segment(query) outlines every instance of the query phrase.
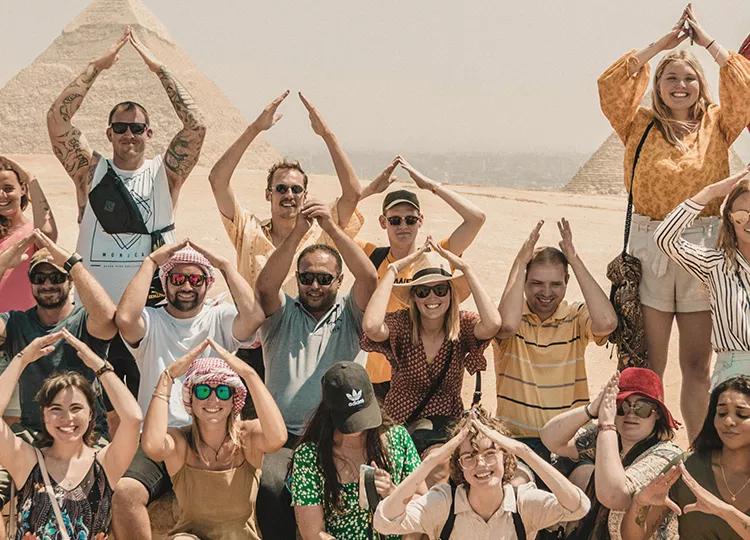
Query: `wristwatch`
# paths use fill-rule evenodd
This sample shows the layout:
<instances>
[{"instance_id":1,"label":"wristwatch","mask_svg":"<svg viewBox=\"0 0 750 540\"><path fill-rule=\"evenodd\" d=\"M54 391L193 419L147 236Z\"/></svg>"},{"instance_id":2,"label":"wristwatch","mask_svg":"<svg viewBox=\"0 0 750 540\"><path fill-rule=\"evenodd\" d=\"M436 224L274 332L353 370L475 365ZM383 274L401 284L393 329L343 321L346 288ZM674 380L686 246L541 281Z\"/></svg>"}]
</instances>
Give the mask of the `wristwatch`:
<instances>
[{"instance_id":1,"label":"wristwatch","mask_svg":"<svg viewBox=\"0 0 750 540\"><path fill-rule=\"evenodd\" d=\"M114 372L114 369L111 363L107 361L104 361L104 363L99 369L95 371L95 377L100 378L104 373L109 372Z\"/></svg>"},{"instance_id":2,"label":"wristwatch","mask_svg":"<svg viewBox=\"0 0 750 540\"><path fill-rule=\"evenodd\" d=\"M82 261L82 257L77 253L73 253L66 261L63 266L63 269L69 274L74 265Z\"/></svg>"}]
</instances>

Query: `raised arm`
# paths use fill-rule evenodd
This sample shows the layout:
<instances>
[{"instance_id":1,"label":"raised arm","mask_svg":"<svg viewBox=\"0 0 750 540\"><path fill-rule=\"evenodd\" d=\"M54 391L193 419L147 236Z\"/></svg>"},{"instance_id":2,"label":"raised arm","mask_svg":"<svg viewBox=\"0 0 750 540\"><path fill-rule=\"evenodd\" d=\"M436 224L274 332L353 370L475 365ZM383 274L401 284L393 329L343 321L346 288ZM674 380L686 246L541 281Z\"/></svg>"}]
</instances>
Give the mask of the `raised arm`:
<instances>
[{"instance_id":1,"label":"raised arm","mask_svg":"<svg viewBox=\"0 0 750 540\"><path fill-rule=\"evenodd\" d=\"M257 278L255 291L259 302L266 316L273 314L281 307L280 291L292 264L298 247L311 225L311 220L299 212L296 222L295 227L291 232L274 251L269 258Z\"/></svg>"},{"instance_id":2,"label":"raised arm","mask_svg":"<svg viewBox=\"0 0 750 540\"><path fill-rule=\"evenodd\" d=\"M189 244L197 251L205 256L213 266L221 272L224 277L233 300L237 308L238 313L234 320L232 329L233 335L239 341L249 340L265 319L265 314L256 299L252 288L231 263L226 258L218 256L195 244Z\"/></svg>"},{"instance_id":3,"label":"raised arm","mask_svg":"<svg viewBox=\"0 0 750 540\"><path fill-rule=\"evenodd\" d=\"M398 158L395 158L381 173L366 186L362 190L360 200L364 200L365 198L385 192L398 178L393 175L394 171L399 164Z\"/></svg>"},{"instance_id":4,"label":"raised arm","mask_svg":"<svg viewBox=\"0 0 750 540\"><path fill-rule=\"evenodd\" d=\"M249 423L248 435L251 449L259 451L258 462L253 464L258 468L262 461L262 454L275 452L283 446L287 439L287 431L283 417L273 398L256 371L213 340L209 338L209 344L245 382L256 410L258 418Z\"/></svg>"},{"instance_id":5,"label":"raised arm","mask_svg":"<svg viewBox=\"0 0 750 540\"><path fill-rule=\"evenodd\" d=\"M590 273L583 262L577 254L572 239L572 232L569 222L564 218L557 223L561 236L560 248L566 257L575 275L581 290L591 318L593 336L607 336L616 329L618 323L616 314L607 295L602 289Z\"/></svg>"},{"instance_id":6,"label":"raised arm","mask_svg":"<svg viewBox=\"0 0 750 540\"><path fill-rule=\"evenodd\" d=\"M623 540L644 540L651 537L668 512L672 511L679 515L683 512L669 497L670 488L680 478L680 470L676 465L659 475L632 497L632 501L623 518L621 525L621 533Z\"/></svg>"},{"instance_id":7,"label":"raised arm","mask_svg":"<svg viewBox=\"0 0 750 540\"><path fill-rule=\"evenodd\" d=\"M708 34L702 27L697 20L693 7L691 2L687 7L685 11L685 23L690 30L693 39L696 44L707 49L709 53L721 68L725 65L729 57L729 52L719 43Z\"/></svg>"},{"instance_id":8,"label":"raised arm","mask_svg":"<svg viewBox=\"0 0 750 540\"><path fill-rule=\"evenodd\" d=\"M28 248L35 240L35 236L33 232L27 236L16 242L11 246L0 252L0 278L8 271L16 267L23 262L28 260L29 256L26 252Z\"/></svg>"},{"instance_id":9,"label":"raised arm","mask_svg":"<svg viewBox=\"0 0 750 540\"><path fill-rule=\"evenodd\" d=\"M140 429L143 418L141 409L132 394L125 385L117 376L112 368L98 372L107 365L104 360L94 353L85 343L78 339L65 328L62 333L65 340L76 350L79 357L86 366L96 373L100 373L98 377L119 419L119 424L111 443L100 452L100 458L110 483L116 483L129 467L138 447Z\"/></svg>"},{"instance_id":10,"label":"raised arm","mask_svg":"<svg viewBox=\"0 0 750 540\"><path fill-rule=\"evenodd\" d=\"M310 219L316 219L322 228L333 241L347 267L352 273L355 280L351 290L352 295L356 304L361 310L365 309L377 285L378 278L375 268L367 255L333 220L328 206L315 201L306 203L301 211L302 215Z\"/></svg>"},{"instance_id":11,"label":"raised arm","mask_svg":"<svg viewBox=\"0 0 750 540\"><path fill-rule=\"evenodd\" d=\"M419 188L428 190L442 199L462 217L463 221L450 235L447 249L461 256L471 244L486 220L486 216L482 210L464 197L422 174L409 164L403 157L398 156L399 163L409 174Z\"/></svg>"},{"instance_id":12,"label":"raised arm","mask_svg":"<svg viewBox=\"0 0 750 540\"><path fill-rule=\"evenodd\" d=\"M337 204L337 212L340 226L345 229L358 204L363 190L355 171L349 159L332 130L328 126L315 106L310 103L300 91L298 96L308 111L312 129L318 135L322 138L327 147L333 162L335 170L341 186L342 192Z\"/></svg>"},{"instance_id":13,"label":"raised arm","mask_svg":"<svg viewBox=\"0 0 750 540\"><path fill-rule=\"evenodd\" d=\"M243 155L251 143L261 132L269 129L273 126L282 118L283 114L277 114L277 109L289 93L288 89L266 106L255 121L251 123L235 142L230 146L213 167L209 175L209 181L220 212L226 219L233 220L236 203L236 198L230 183L233 174Z\"/></svg>"},{"instance_id":14,"label":"raised arm","mask_svg":"<svg viewBox=\"0 0 750 540\"><path fill-rule=\"evenodd\" d=\"M123 339L132 346L136 346L145 336L146 329L142 314L145 308L149 290L154 274L158 268L171 258L174 253L188 244L186 240L178 244L169 244L162 246L144 259L140 267L124 291L116 310L115 323Z\"/></svg>"},{"instance_id":15,"label":"raised arm","mask_svg":"<svg viewBox=\"0 0 750 540\"><path fill-rule=\"evenodd\" d=\"M525 303L524 289L527 267L533 256L535 246L539 238L539 232L545 221L540 219L519 251L511 267L506 285L497 308L502 321L502 327L496 337L502 339L514 336L520 325Z\"/></svg>"},{"instance_id":16,"label":"raised arm","mask_svg":"<svg viewBox=\"0 0 750 540\"><path fill-rule=\"evenodd\" d=\"M0 416L2 416L6 409L23 370L30 364L53 351L56 343L63 336L61 331L36 338L12 359L0 376ZM0 420L0 463L17 483L26 478L36 462L36 456L32 447L14 434L7 423Z\"/></svg>"},{"instance_id":17,"label":"raised arm","mask_svg":"<svg viewBox=\"0 0 750 540\"><path fill-rule=\"evenodd\" d=\"M32 207L34 228L39 229L54 241L56 241L58 232L54 216L42 189L35 175L29 172L17 162L5 156L0 155L0 164L4 164L17 174L22 185L25 184L28 186L28 198Z\"/></svg>"},{"instance_id":18,"label":"raised arm","mask_svg":"<svg viewBox=\"0 0 750 540\"><path fill-rule=\"evenodd\" d=\"M678 20L668 33L641 49L637 51L634 55L636 62L628 65L631 76L633 75L651 60L655 56L661 52L673 49L690 36L686 31L686 20L688 16L688 6L681 14Z\"/></svg>"},{"instance_id":19,"label":"raised arm","mask_svg":"<svg viewBox=\"0 0 750 540\"><path fill-rule=\"evenodd\" d=\"M47 113L47 126L54 153L75 184L79 210L79 222L86 205L90 179L89 168L92 163L92 152L86 139L79 129L72 124L72 118L81 105L86 95L101 72L112 67L117 60L120 49L128 42L130 35L129 27L120 39L101 57L89 63L84 71L66 87L53 103Z\"/></svg>"},{"instance_id":20,"label":"raised arm","mask_svg":"<svg viewBox=\"0 0 750 540\"><path fill-rule=\"evenodd\" d=\"M116 335L115 316L116 307L104 289L82 263L76 263L70 270L70 275L83 306L87 312L87 331L93 336L102 340L110 340ZM72 257L69 252L52 241L38 229L33 232L38 246L48 249L55 264L61 267Z\"/></svg>"},{"instance_id":21,"label":"raised arm","mask_svg":"<svg viewBox=\"0 0 750 540\"><path fill-rule=\"evenodd\" d=\"M474 332L475 337L479 340L487 340L492 338L499 332L502 325L501 317L499 311L495 308L489 295L468 263L462 258L450 251L445 249L430 239L430 246L450 263L452 267L463 272L467 280L480 316L479 322L475 325Z\"/></svg>"},{"instance_id":22,"label":"raised arm","mask_svg":"<svg viewBox=\"0 0 750 540\"><path fill-rule=\"evenodd\" d=\"M176 205L180 189L194 167L198 160L205 136L206 128L204 119L192 97L184 87L174 76L132 32L129 37L132 45L142 58L150 70L158 76L183 127L175 136L169 144L164 157L173 205Z\"/></svg>"}]
</instances>

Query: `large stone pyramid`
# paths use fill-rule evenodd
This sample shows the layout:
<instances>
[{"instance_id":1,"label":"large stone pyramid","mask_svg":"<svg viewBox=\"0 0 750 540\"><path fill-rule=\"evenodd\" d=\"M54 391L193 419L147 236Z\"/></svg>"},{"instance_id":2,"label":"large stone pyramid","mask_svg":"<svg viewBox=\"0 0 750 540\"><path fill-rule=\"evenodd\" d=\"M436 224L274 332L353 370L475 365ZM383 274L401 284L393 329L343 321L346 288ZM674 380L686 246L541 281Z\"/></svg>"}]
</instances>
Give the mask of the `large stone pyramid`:
<instances>
[{"instance_id":1,"label":"large stone pyramid","mask_svg":"<svg viewBox=\"0 0 750 540\"><path fill-rule=\"evenodd\" d=\"M624 147L616 133L612 132L602 144L582 166L564 188L564 190L573 192L612 195L625 193L624 182ZM744 164L734 150L730 150L730 171L733 173L742 169Z\"/></svg>"},{"instance_id":2,"label":"large stone pyramid","mask_svg":"<svg viewBox=\"0 0 750 540\"><path fill-rule=\"evenodd\" d=\"M208 128L200 163L204 165L212 165L245 128L248 122L212 81L203 75L176 43L162 23L145 6L141 0L93 0L31 65L20 71L0 91L0 153L52 154L46 127L46 111L62 89L81 72L89 61L106 51L122 34L126 25L130 25L138 36L187 88L200 107L206 119ZM121 50L119 61L109 70L100 75L74 118L74 122L85 134L92 148L106 155L112 152L105 134L108 112L115 103L126 100L134 100L144 105L148 111L155 134L148 154L163 153L170 141L181 125L158 78L151 73L131 46L127 45ZM251 168L265 168L278 158L279 154L265 141L256 139L246 154L241 165Z\"/></svg>"}]
</instances>

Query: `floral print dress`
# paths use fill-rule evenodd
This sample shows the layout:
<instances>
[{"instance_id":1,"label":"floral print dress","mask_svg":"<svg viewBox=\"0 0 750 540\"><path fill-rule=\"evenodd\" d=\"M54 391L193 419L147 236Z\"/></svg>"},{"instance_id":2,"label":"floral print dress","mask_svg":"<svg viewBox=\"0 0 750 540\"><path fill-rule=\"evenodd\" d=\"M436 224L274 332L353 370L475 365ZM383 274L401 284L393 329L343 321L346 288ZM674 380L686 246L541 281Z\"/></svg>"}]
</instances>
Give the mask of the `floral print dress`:
<instances>
[{"instance_id":1,"label":"floral print dress","mask_svg":"<svg viewBox=\"0 0 750 540\"><path fill-rule=\"evenodd\" d=\"M339 540L367 540L378 534L372 532L372 512L359 506L359 487L357 482L341 484L341 492L342 512L325 509L324 500L324 474L317 464L316 445L311 442L305 442L294 453L291 482L292 506L310 506L319 505L324 506L325 531ZM394 484L398 484L421 463L413 442L405 428L401 426L393 426L386 434L386 445L389 465L388 470ZM397 540L401 536L382 536L390 540Z\"/></svg>"}]
</instances>

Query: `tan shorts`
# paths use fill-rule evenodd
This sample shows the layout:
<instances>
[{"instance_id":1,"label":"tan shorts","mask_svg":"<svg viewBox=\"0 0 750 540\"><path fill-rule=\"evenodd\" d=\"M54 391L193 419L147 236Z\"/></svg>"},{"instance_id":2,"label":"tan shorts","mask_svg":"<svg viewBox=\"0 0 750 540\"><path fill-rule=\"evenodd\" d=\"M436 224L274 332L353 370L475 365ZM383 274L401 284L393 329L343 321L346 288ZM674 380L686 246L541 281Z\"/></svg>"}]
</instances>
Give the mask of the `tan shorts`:
<instances>
[{"instance_id":1,"label":"tan shorts","mask_svg":"<svg viewBox=\"0 0 750 540\"><path fill-rule=\"evenodd\" d=\"M703 283L676 264L657 248L652 235L661 222L634 213L632 223L629 247L629 252L640 260L642 265L642 277L639 290L641 303L645 306L667 313L690 313L710 310L709 292ZM715 248L719 230L719 221L717 217L698 218L681 236L690 243Z\"/></svg>"}]
</instances>

